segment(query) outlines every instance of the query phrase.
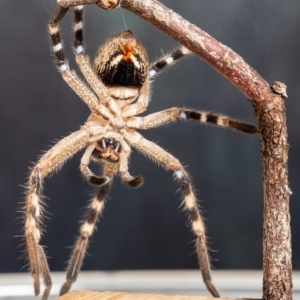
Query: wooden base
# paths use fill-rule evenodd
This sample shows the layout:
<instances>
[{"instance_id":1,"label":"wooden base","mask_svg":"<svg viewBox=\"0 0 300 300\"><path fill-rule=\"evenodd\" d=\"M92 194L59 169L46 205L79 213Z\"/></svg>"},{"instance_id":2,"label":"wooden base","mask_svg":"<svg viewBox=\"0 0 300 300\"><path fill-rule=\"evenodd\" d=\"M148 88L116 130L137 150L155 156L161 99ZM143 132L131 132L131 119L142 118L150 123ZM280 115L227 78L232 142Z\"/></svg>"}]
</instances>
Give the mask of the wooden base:
<instances>
[{"instance_id":1,"label":"wooden base","mask_svg":"<svg viewBox=\"0 0 300 300\"><path fill-rule=\"evenodd\" d=\"M113 292L109 291L103 292L79 291L73 291L55 299L58 300L214 300L212 299L219 300L253 300L255 299L245 298L234 299L232 298L217 298L197 296L193 296L171 295L153 294L139 293L117 292ZM261 299L256 299L259 300Z\"/></svg>"}]
</instances>

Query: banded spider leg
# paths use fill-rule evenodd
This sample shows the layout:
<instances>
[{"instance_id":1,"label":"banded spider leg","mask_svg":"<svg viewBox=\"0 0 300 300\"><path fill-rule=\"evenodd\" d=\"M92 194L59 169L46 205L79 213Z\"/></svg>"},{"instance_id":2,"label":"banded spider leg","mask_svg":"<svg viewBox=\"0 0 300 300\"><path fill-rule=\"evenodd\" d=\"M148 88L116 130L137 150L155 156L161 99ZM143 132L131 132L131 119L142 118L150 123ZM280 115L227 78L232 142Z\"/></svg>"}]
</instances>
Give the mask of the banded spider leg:
<instances>
[{"instance_id":1,"label":"banded spider leg","mask_svg":"<svg viewBox=\"0 0 300 300\"><path fill-rule=\"evenodd\" d=\"M45 289L42 299L44 300L48 299L52 284L46 256L42 247L39 243L41 238L42 230L42 218L43 214L42 195L41 196L43 179L63 165L65 161L88 144L90 137L89 133L93 128L88 128L84 126L82 129L74 133L63 139L42 156L31 172L28 185L26 210L25 215L25 233L30 269L34 282L34 292L37 296L40 292L40 274L42 277L46 288ZM101 137L101 129L97 128L94 132L95 136Z\"/></svg>"},{"instance_id":2,"label":"banded spider leg","mask_svg":"<svg viewBox=\"0 0 300 300\"><path fill-rule=\"evenodd\" d=\"M116 139L112 138L102 138L97 142L98 148L95 144L91 144L87 148L85 153L82 158L81 163L81 171L85 179L90 183L94 185L100 185L98 192L91 202L88 209L85 220L79 231L79 235L73 249L66 272L66 281L63 285L60 291L60 295L67 293L71 288L72 284L76 281L79 272L88 247L89 239L92 235L95 229L99 216L103 210L104 206L104 200L111 186L113 176L119 171L122 181L130 187L139 187L143 182L143 178L139 175L133 178L128 171L128 157L130 153L130 148L124 141L120 142ZM105 158L103 176L99 177L93 174L88 165L90 158L99 162L103 161ZM110 136L114 136L114 133L110 132Z\"/></svg>"}]
</instances>

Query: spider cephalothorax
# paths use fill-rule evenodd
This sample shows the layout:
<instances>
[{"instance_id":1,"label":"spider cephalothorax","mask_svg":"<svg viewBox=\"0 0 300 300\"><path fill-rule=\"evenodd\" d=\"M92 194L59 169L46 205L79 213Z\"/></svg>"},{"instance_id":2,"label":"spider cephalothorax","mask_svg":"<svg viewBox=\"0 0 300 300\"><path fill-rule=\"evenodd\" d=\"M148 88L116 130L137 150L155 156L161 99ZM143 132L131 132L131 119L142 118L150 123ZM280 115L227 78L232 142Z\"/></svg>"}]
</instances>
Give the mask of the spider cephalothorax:
<instances>
[{"instance_id":1,"label":"spider cephalothorax","mask_svg":"<svg viewBox=\"0 0 300 300\"><path fill-rule=\"evenodd\" d=\"M209 259L206 243L205 229L189 176L180 162L173 156L154 143L144 138L137 130L142 129L148 129L180 119L195 120L204 123L211 123L218 126L231 128L251 134L260 132L257 127L237 121L221 115L215 115L205 112L175 107L142 117L137 116L146 110L150 96L150 81L158 72L183 56L190 54L190 51L183 47L164 57L150 67L145 49L129 30L123 32L111 38L100 47L96 56L93 68L90 64L89 59L84 53L84 48L82 42L82 18L83 6L74 6L75 18L74 26L75 38L74 44L77 63L88 85L82 82L78 77L75 72L70 69L65 59L59 32L59 22L68 10L60 7L49 22L49 31L58 69L65 81L88 106L91 113L85 124L77 131L61 140L42 156L34 167L29 178L25 220L25 232L30 270L34 280L34 287L36 296L40 291L40 275L46 287L43 296L43 300L48 299L52 283L45 254L43 248L40 244L41 232L41 188L43 179L63 165L70 157L80 150L86 148L80 164L80 170L84 178L90 183L99 187L98 192L89 204L86 218L80 229L78 237L73 249L67 270L67 279L61 290L61 294L68 292L77 277L88 246L89 239L94 231L98 217L103 209L105 198L109 190L114 175L118 174L124 183L132 187L139 187L143 181L142 176L132 177L128 170L128 160L132 146L167 169L173 171L182 192L184 206L190 217L192 229L196 237L196 247L203 280L212 296L220 297L211 280ZM88 166L91 159L103 165L103 176L94 175Z\"/></svg>"}]
</instances>

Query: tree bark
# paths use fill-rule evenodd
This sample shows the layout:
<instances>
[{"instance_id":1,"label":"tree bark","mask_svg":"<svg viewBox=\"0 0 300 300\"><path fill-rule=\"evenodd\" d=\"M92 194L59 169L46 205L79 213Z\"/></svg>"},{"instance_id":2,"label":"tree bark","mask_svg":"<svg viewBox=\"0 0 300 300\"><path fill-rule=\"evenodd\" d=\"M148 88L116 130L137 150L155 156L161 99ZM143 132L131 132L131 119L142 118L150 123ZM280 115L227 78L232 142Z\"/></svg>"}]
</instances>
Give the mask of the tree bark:
<instances>
[{"instance_id":1,"label":"tree bark","mask_svg":"<svg viewBox=\"0 0 300 300\"><path fill-rule=\"evenodd\" d=\"M292 299L292 279L291 248L290 218L289 209L289 197L291 192L288 186L288 169L287 165L288 153L287 133L285 111L284 104L282 98L274 94L261 101L253 101L256 116L259 121L259 126L261 130L261 148L263 168L264 202L263 244L263 299L279 299Z\"/></svg>"},{"instance_id":2,"label":"tree bark","mask_svg":"<svg viewBox=\"0 0 300 300\"><path fill-rule=\"evenodd\" d=\"M59 4L65 7L69 7L78 4L89 4L94 3L106 9L120 6L138 15L164 32L199 56L224 76L242 92L252 102L261 132L261 150L263 170L264 205L263 244L263 300L292 300L292 295L291 235L290 230L289 199L291 192L288 185L288 169L287 165L288 151L286 120L284 100L286 96L285 85L277 82L271 87L265 80L238 55L228 47L222 44L206 33L157 1L152 0L58 0Z\"/></svg>"}]
</instances>

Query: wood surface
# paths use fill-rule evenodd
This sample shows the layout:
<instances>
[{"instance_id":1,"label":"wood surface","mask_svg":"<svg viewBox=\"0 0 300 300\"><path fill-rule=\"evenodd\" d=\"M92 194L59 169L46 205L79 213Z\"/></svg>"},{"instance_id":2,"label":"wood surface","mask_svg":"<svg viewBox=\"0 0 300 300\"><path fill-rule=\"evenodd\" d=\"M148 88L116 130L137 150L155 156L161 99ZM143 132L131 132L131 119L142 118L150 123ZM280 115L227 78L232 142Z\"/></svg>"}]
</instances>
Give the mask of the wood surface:
<instances>
[{"instance_id":1,"label":"wood surface","mask_svg":"<svg viewBox=\"0 0 300 300\"><path fill-rule=\"evenodd\" d=\"M169 295L158 294L140 293L116 292L107 291L105 292L78 291L77 291L73 291L55 299L58 300L151 300L149 299L158 300L214 300L212 299L219 300L254 300L256 299L244 298L217 298L198 296ZM260 300L259 298L255 300Z\"/></svg>"}]
</instances>

